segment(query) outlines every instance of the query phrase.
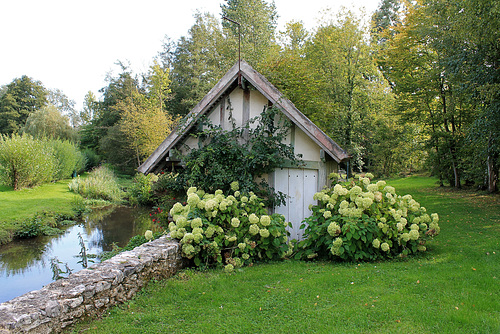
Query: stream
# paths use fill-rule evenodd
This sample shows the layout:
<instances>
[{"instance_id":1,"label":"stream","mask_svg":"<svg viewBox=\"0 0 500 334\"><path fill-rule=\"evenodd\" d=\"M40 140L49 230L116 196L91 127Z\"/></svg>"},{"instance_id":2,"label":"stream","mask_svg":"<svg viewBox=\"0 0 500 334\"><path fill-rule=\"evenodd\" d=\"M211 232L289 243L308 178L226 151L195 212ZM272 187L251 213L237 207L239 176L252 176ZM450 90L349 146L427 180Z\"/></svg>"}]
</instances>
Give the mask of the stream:
<instances>
[{"instance_id":1,"label":"stream","mask_svg":"<svg viewBox=\"0 0 500 334\"><path fill-rule=\"evenodd\" d=\"M152 224L149 215L150 209L122 207L108 207L101 209L97 209L85 216L83 222L64 229L64 233L56 236L45 236L29 239L17 240L0 247L0 303L4 302L33 290L37 290L53 281L53 271L51 267L51 260L57 258L56 262L61 270L66 271L66 264L73 273L83 268L79 254L81 250L80 239L84 241L87 254L97 255L103 252L112 250L114 244L123 248L133 236L144 233ZM89 258L88 266L98 262L98 259Z\"/></svg>"}]
</instances>

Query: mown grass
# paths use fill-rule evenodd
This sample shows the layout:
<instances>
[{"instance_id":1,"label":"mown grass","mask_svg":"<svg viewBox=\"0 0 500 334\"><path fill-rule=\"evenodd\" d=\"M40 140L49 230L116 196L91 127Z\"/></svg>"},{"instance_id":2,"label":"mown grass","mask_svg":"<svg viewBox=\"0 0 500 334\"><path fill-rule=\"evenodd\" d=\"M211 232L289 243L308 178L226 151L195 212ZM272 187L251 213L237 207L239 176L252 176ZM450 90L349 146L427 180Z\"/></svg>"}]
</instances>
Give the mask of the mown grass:
<instances>
[{"instance_id":1,"label":"mown grass","mask_svg":"<svg viewBox=\"0 0 500 334\"><path fill-rule=\"evenodd\" d=\"M76 195L69 191L68 184L70 180L67 179L52 183L45 184L34 188L29 188L16 191L9 187L0 186L0 222L10 220L21 219L31 217L34 213L44 211L50 211L62 214L71 214Z\"/></svg>"},{"instance_id":2,"label":"mown grass","mask_svg":"<svg viewBox=\"0 0 500 334\"><path fill-rule=\"evenodd\" d=\"M54 183L49 183L34 188L30 188L14 191L12 187L0 186L0 245L10 242L16 233L22 226L18 223L24 220L32 218L35 214L39 214L44 212L48 212L52 215L69 217L74 216L75 197L81 197L69 191L68 184L69 180L61 180Z\"/></svg>"},{"instance_id":3,"label":"mown grass","mask_svg":"<svg viewBox=\"0 0 500 334\"><path fill-rule=\"evenodd\" d=\"M410 193L430 211L440 213L441 234L428 245L428 252L415 257L375 263L339 263L290 261L246 267L232 274L226 274L220 271L196 272L187 270L170 279L151 284L133 300L112 310L102 319L82 324L71 330L75 332L96 333L302 333L500 333L500 246L500 196L435 187L435 179L418 177L390 181L400 194Z\"/></svg>"}]
</instances>

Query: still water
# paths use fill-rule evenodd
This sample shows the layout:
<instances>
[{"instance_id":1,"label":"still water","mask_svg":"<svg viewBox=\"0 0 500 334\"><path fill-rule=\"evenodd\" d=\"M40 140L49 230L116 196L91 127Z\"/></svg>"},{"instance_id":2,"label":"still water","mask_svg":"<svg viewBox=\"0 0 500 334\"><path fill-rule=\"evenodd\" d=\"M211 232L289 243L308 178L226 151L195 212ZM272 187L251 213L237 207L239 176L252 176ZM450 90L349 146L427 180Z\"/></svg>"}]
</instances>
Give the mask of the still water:
<instances>
[{"instance_id":1,"label":"still water","mask_svg":"<svg viewBox=\"0 0 500 334\"><path fill-rule=\"evenodd\" d=\"M83 237L88 254L99 254L104 251L112 250L113 243L121 247L125 246L131 237L143 233L152 226L148 210L123 207L110 207L96 210L86 216L83 223L69 227L61 235L49 237L41 237L16 241L0 247L0 303L11 299L33 290L37 290L53 281L53 272L51 268L51 259L56 258L60 262L59 267L64 271L66 263L73 273L82 269L81 258L78 256L81 250L79 234ZM98 259L91 259L97 263ZM89 261L88 266L93 264Z\"/></svg>"}]
</instances>

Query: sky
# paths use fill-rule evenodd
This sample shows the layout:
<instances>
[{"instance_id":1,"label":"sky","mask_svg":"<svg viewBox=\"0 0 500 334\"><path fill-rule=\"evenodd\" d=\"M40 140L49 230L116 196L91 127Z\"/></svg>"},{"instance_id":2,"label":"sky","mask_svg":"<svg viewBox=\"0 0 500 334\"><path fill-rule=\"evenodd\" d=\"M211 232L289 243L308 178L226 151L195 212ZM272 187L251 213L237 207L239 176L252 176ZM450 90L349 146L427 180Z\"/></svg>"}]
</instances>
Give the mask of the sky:
<instances>
[{"instance_id":1,"label":"sky","mask_svg":"<svg viewBox=\"0 0 500 334\"><path fill-rule=\"evenodd\" d=\"M129 62L135 74L146 73L154 58L161 49L163 40L166 35L175 41L188 34L188 30L194 23L193 15L198 11L211 13L220 19L220 5L226 1L220 0L58 0L5 0L0 7L0 86L8 84L14 79L26 75L41 82L47 89L59 89L76 103L75 108L81 111L85 94L90 91L100 98L99 89L106 86L105 78L107 73L119 73L119 67L115 65L117 61ZM285 23L292 20L302 21L309 30L317 26L317 22L325 8L335 12L342 6L357 9L364 7L367 16L376 9L380 0L275 0L278 14L278 30L282 30Z\"/></svg>"}]
</instances>

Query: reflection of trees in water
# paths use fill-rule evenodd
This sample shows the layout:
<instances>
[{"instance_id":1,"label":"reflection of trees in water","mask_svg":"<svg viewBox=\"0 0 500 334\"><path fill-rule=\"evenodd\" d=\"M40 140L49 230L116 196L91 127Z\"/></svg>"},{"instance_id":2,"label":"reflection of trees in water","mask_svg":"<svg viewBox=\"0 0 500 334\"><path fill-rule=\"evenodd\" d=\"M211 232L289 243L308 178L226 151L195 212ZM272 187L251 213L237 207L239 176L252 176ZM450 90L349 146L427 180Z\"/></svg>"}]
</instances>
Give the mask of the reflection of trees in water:
<instances>
[{"instance_id":1,"label":"reflection of trees in water","mask_svg":"<svg viewBox=\"0 0 500 334\"><path fill-rule=\"evenodd\" d=\"M5 245L0 248L0 270L6 273L6 277L13 275L24 274L26 271L35 266L40 266L44 269L49 263L46 257L46 252L51 249L52 243L59 239L64 238L67 232L56 236L43 236L31 239L20 240L14 241Z\"/></svg>"},{"instance_id":2,"label":"reflection of trees in water","mask_svg":"<svg viewBox=\"0 0 500 334\"><path fill-rule=\"evenodd\" d=\"M30 246L25 243L12 242L2 247L0 257L0 269L5 272L7 277L12 275L21 274L37 263L41 263L45 268L45 263L43 256L47 245L43 243L32 243Z\"/></svg>"},{"instance_id":3,"label":"reflection of trees in water","mask_svg":"<svg viewBox=\"0 0 500 334\"><path fill-rule=\"evenodd\" d=\"M113 206L105 207L91 210L91 211L84 215L84 228L87 235L92 235L94 231L100 227L100 223L108 216L112 214L117 207Z\"/></svg>"},{"instance_id":4,"label":"reflection of trees in water","mask_svg":"<svg viewBox=\"0 0 500 334\"><path fill-rule=\"evenodd\" d=\"M88 241L89 247L102 249L104 251L108 251L112 250L112 244L114 243L123 248L133 236L144 233L151 226L151 220L149 216L149 210L147 209L124 207L109 207L104 209L94 210L86 219L86 227L88 230L87 234L93 237Z\"/></svg>"},{"instance_id":5,"label":"reflection of trees in water","mask_svg":"<svg viewBox=\"0 0 500 334\"><path fill-rule=\"evenodd\" d=\"M146 230L151 228L151 220L149 216L149 210L123 207L106 207L106 208L94 210L84 217L85 222L79 224L86 234L85 238L89 248L92 248L94 252L107 251L112 250L112 244L115 242L121 247L125 246L132 237L139 234L143 234ZM49 268L50 264L50 251L57 252L51 248L57 248L56 242L62 238L66 238L68 233L72 228L70 227L61 235L14 241L4 246L0 247L0 276L12 276L26 273L31 268L38 266L44 268ZM75 239L76 244L79 241Z\"/></svg>"}]
</instances>

